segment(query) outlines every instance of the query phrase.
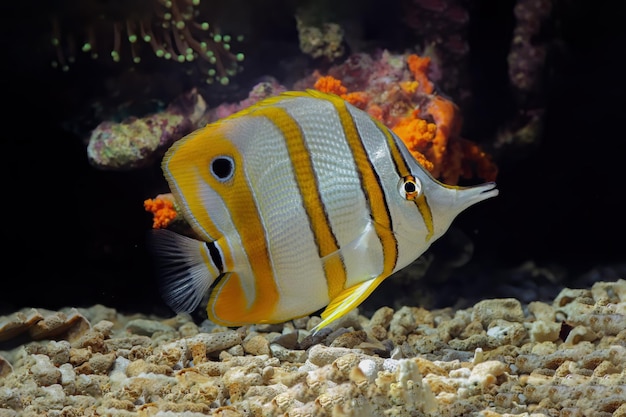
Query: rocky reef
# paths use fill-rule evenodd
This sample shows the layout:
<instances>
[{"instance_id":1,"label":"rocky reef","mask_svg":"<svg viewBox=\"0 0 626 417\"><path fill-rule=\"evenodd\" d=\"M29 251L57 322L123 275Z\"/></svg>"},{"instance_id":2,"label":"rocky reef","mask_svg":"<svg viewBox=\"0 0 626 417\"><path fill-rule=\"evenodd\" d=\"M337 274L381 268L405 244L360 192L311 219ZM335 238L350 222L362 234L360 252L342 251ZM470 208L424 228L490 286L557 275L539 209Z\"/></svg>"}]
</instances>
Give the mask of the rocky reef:
<instances>
[{"instance_id":1,"label":"rocky reef","mask_svg":"<svg viewBox=\"0 0 626 417\"><path fill-rule=\"evenodd\" d=\"M126 315L101 305L85 309L68 308L58 312L28 308L0 318L0 393L0 417L25 416L229 416L461 416L626 416L626 280L595 283L591 289L565 289L550 303L536 301L524 304L513 298L484 300L467 309L444 309L429 311L420 307L381 308L368 318L355 311L315 334L309 331L321 319L313 315L278 325L260 325L229 329L215 326L207 322L196 323L186 314L168 318L140 315Z\"/></svg>"}]
</instances>

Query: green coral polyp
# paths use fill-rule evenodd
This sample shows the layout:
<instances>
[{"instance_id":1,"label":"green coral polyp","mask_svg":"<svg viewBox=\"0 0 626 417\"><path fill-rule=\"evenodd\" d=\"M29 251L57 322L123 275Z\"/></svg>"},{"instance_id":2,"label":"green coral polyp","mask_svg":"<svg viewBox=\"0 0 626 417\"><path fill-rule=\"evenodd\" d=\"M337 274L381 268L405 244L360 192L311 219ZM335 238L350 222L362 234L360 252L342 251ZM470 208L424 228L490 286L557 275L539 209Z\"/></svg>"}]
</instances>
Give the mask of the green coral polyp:
<instances>
[{"instance_id":1,"label":"green coral polyp","mask_svg":"<svg viewBox=\"0 0 626 417\"><path fill-rule=\"evenodd\" d=\"M136 64L142 62L142 57L148 49L152 49L153 56L183 64L197 61L206 63L216 68L212 76L221 84L227 83L228 77L237 73L238 63L243 62L243 54L233 51L233 38L238 42L243 42L243 35L235 35L223 34L216 30L216 26L206 21L195 21L199 15L207 16L206 10L200 10L200 0L147 0L140 11L130 7L126 11L110 10L110 14L89 15L90 8L86 6L86 16L82 16L84 24L83 37L88 38L81 43L75 41L71 33L67 35L61 29L61 24L67 22L67 27L72 27L67 9L60 8L53 17L53 26L51 42L56 52L56 58L52 63L53 67L69 70L69 64L75 61L72 45L79 44L82 52L89 53L92 59L98 58L98 49L110 49L106 54L115 62L122 62L126 56L130 55L130 62ZM202 73L209 74L206 69L202 69ZM86 4L97 0L86 0ZM139 38L143 40L143 44L138 43ZM101 23L110 22L108 26ZM228 71L233 67L235 71Z\"/></svg>"}]
</instances>

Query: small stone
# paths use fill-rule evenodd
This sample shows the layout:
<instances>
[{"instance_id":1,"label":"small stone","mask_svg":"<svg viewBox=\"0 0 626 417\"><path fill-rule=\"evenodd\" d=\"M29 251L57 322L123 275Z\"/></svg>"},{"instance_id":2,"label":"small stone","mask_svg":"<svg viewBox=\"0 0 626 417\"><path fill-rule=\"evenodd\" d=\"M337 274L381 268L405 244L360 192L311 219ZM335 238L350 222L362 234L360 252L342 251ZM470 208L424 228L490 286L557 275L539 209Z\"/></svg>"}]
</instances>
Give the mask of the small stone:
<instances>
[{"instance_id":1,"label":"small stone","mask_svg":"<svg viewBox=\"0 0 626 417\"><path fill-rule=\"evenodd\" d=\"M353 353L351 349L340 347L327 347L323 345L316 345L311 347L309 351L308 358L310 362L318 366L322 366L331 364L337 359L342 356Z\"/></svg>"},{"instance_id":2,"label":"small stone","mask_svg":"<svg viewBox=\"0 0 626 417\"><path fill-rule=\"evenodd\" d=\"M69 395L73 394L73 389L67 389L70 385L75 387L76 375L75 368L73 368L71 364L67 363L60 366L59 369L61 373L61 381L59 381Z\"/></svg>"},{"instance_id":3,"label":"small stone","mask_svg":"<svg viewBox=\"0 0 626 417\"><path fill-rule=\"evenodd\" d=\"M487 335L494 338L502 345L512 345L519 346L522 341L526 338L527 332L522 323L514 322L499 319L491 322L487 331Z\"/></svg>"},{"instance_id":4,"label":"small stone","mask_svg":"<svg viewBox=\"0 0 626 417\"><path fill-rule=\"evenodd\" d=\"M142 359L139 359L129 364L126 369L126 376L131 377L138 376L143 373L151 373L167 375L171 375L173 371L172 368L166 365L160 365L149 363Z\"/></svg>"},{"instance_id":5,"label":"small stone","mask_svg":"<svg viewBox=\"0 0 626 417\"><path fill-rule=\"evenodd\" d=\"M386 329L389 325L392 319L394 314L394 310L389 307L385 306L380 308L375 312L370 320L370 326L380 326Z\"/></svg>"},{"instance_id":6,"label":"small stone","mask_svg":"<svg viewBox=\"0 0 626 417\"><path fill-rule=\"evenodd\" d=\"M362 330L355 331L347 332L339 336L331 343L330 347L342 347L353 348L368 339L366 332Z\"/></svg>"},{"instance_id":7,"label":"small stone","mask_svg":"<svg viewBox=\"0 0 626 417\"><path fill-rule=\"evenodd\" d=\"M126 330L130 333L139 335L150 336L157 332L173 332L176 330L170 326L154 320L140 319L136 319L128 322L126 326Z\"/></svg>"},{"instance_id":8,"label":"small stone","mask_svg":"<svg viewBox=\"0 0 626 417\"><path fill-rule=\"evenodd\" d=\"M151 338L147 336L133 335L125 335L119 336L113 339L104 340L108 350L115 351L121 349L125 349L129 350L136 347L146 347L150 346L152 342Z\"/></svg>"},{"instance_id":9,"label":"small stone","mask_svg":"<svg viewBox=\"0 0 626 417\"><path fill-rule=\"evenodd\" d=\"M268 340L264 337L259 335L255 335L248 339L243 341L242 345L245 352L249 354L256 355L270 355L270 349Z\"/></svg>"},{"instance_id":10,"label":"small stone","mask_svg":"<svg viewBox=\"0 0 626 417\"><path fill-rule=\"evenodd\" d=\"M16 417L18 416L17 411L10 409L0 408L0 417Z\"/></svg>"},{"instance_id":11,"label":"small stone","mask_svg":"<svg viewBox=\"0 0 626 417\"><path fill-rule=\"evenodd\" d=\"M104 354L96 353L89 359L89 363L93 373L98 374L106 374L111 367L115 361L116 357L114 353Z\"/></svg>"},{"instance_id":12,"label":"small stone","mask_svg":"<svg viewBox=\"0 0 626 417\"><path fill-rule=\"evenodd\" d=\"M273 339L271 343L280 345L288 349L293 349L297 348L298 344L298 331L295 331L283 334Z\"/></svg>"},{"instance_id":13,"label":"small stone","mask_svg":"<svg viewBox=\"0 0 626 417\"><path fill-rule=\"evenodd\" d=\"M273 323L269 323L265 324L258 324L255 326L255 330L259 332L265 333L276 332L281 332L282 329L284 325L284 324L277 323L279 324Z\"/></svg>"},{"instance_id":14,"label":"small stone","mask_svg":"<svg viewBox=\"0 0 626 417\"><path fill-rule=\"evenodd\" d=\"M481 334L484 330L483 325L480 320L472 320L463 330L458 337L461 339L465 339L476 334Z\"/></svg>"},{"instance_id":15,"label":"small stone","mask_svg":"<svg viewBox=\"0 0 626 417\"><path fill-rule=\"evenodd\" d=\"M385 340L387 337L387 333L386 329L382 326L378 325L375 325L370 327L369 332L373 338L374 338L380 341Z\"/></svg>"},{"instance_id":16,"label":"small stone","mask_svg":"<svg viewBox=\"0 0 626 417\"><path fill-rule=\"evenodd\" d=\"M0 377L4 377L11 373L13 369L11 365L5 358L0 355Z\"/></svg>"},{"instance_id":17,"label":"small stone","mask_svg":"<svg viewBox=\"0 0 626 417\"><path fill-rule=\"evenodd\" d=\"M541 343L542 342L553 342L559 339L560 332L561 328L561 323L553 322L548 322L541 320L530 323L528 331L532 341Z\"/></svg>"},{"instance_id":18,"label":"small stone","mask_svg":"<svg viewBox=\"0 0 626 417\"><path fill-rule=\"evenodd\" d=\"M306 317L297 318L292 320L295 329L306 329L309 318L308 316L304 316Z\"/></svg>"},{"instance_id":19,"label":"small stone","mask_svg":"<svg viewBox=\"0 0 626 417\"><path fill-rule=\"evenodd\" d=\"M47 354L55 366L59 366L70 361L70 342L63 340L61 341L51 341L47 344L46 348Z\"/></svg>"},{"instance_id":20,"label":"small stone","mask_svg":"<svg viewBox=\"0 0 626 417\"><path fill-rule=\"evenodd\" d=\"M307 360L307 355L306 351L302 350L298 350L288 349L280 345L272 343L269 346L271 353L273 357L278 359L282 362L295 363L303 363Z\"/></svg>"},{"instance_id":21,"label":"small stone","mask_svg":"<svg viewBox=\"0 0 626 417\"><path fill-rule=\"evenodd\" d=\"M75 339L70 339L71 347L76 348L86 348L93 352L106 353L107 349L105 341L107 337L101 332L95 329L92 329L86 332L85 332L79 337Z\"/></svg>"},{"instance_id":22,"label":"small stone","mask_svg":"<svg viewBox=\"0 0 626 417\"><path fill-rule=\"evenodd\" d=\"M484 328L487 329L492 321L499 319L506 320L512 322L523 322L525 317L522 308L521 304L518 300L511 298L504 299L490 299L481 301L476 304L473 309L472 316L472 320L479 320Z\"/></svg>"},{"instance_id":23,"label":"small stone","mask_svg":"<svg viewBox=\"0 0 626 417\"><path fill-rule=\"evenodd\" d=\"M223 406L213 410L212 411L211 416L218 417L243 417L244 415L239 411L235 408L230 406Z\"/></svg>"},{"instance_id":24,"label":"small stone","mask_svg":"<svg viewBox=\"0 0 626 417\"><path fill-rule=\"evenodd\" d=\"M224 353L227 353L232 356L244 356L245 354L245 352L242 346L238 344L227 349Z\"/></svg>"},{"instance_id":25,"label":"small stone","mask_svg":"<svg viewBox=\"0 0 626 417\"><path fill-rule=\"evenodd\" d=\"M480 387L485 388L496 383L498 377L506 372L507 368L506 364L499 361L492 361L477 363L473 368L470 376L468 380L469 383Z\"/></svg>"},{"instance_id":26,"label":"small stone","mask_svg":"<svg viewBox=\"0 0 626 417\"><path fill-rule=\"evenodd\" d=\"M322 343L326 338L326 337L332 333L332 329L327 327L323 328L316 332L308 335L300 342L300 348L305 350L309 348L314 345Z\"/></svg>"},{"instance_id":27,"label":"small stone","mask_svg":"<svg viewBox=\"0 0 626 417\"><path fill-rule=\"evenodd\" d=\"M84 348L77 349L72 347L70 350L70 357L69 362L75 366L81 365L83 363L88 361L91 355L90 349Z\"/></svg>"},{"instance_id":28,"label":"small stone","mask_svg":"<svg viewBox=\"0 0 626 417\"><path fill-rule=\"evenodd\" d=\"M197 335L199 332L198 326L197 326L192 322L187 322L183 324L178 328L178 330L182 337L191 337Z\"/></svg>"},{"instance_id":29,"label":"small stone","mask_svg":"<svg viewBox=\"0 0 626 417\"><path fill-rule=\"evenodd\" d=\"M34 378L40 386L49 386L58 383L61 378L61 371L57 368L54 365L48 356L39 354L35 354L30 357L34 358L35 364L31 366L30 370Z\"/></svg>"},{"instance_id":30,"label":"small stone","mask_svg":"<svg viewBox=\"0 0 626 417\"><path fill-rule=\"evenodd\" d=\"M207 353L206 346L203 342L199 341L192 341L188 344L191 354L194 365L198 365L207 361Z\"/></svg>"},{"instance_id":31,"label":"small stone","mask_svg":"<svg viewBox=\"0 0 626 417\"><path fill-rule=\"evenodd\" d=\"M554 322L556 317L554 309L548 304L543 302L537 301L533 301L528 304L528 309L530 313L534 315L537 320L548 322Z\"/></svg>"},{"instance_id":32,"label":"small stone","mask_svg":"<svg viewBox=\"0 0 626 417\"><path fill-rule=\"evenodd\" d=\"M242 343L241 337L238 332L230 330L229 331L210 333L199 333L196 335L186 339L188 342L197 341L204 343L208 354L227 349L238 344Z\"/></svg>"}]
</instances>

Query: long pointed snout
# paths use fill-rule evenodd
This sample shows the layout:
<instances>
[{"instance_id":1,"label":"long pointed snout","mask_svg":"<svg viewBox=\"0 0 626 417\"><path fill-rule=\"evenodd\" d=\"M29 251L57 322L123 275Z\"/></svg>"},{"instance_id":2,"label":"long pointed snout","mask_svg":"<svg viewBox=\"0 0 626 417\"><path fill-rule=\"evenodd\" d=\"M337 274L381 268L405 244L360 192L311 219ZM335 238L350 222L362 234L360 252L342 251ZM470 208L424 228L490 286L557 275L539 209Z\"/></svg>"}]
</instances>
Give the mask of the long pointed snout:
<instances>
[{"instance_id":1,"label":"long pointed snout","mask_svg":"<svg viewBox=\"0 0 626 417\"><path fill-rule=\"evenodd\" d=\"M496 196L500 193L496 186L495 181L482 184L468 187L456 187L456 194L454 204L459 208L458 213L464 209L477 203Z\"/></svg>"}]
</instances>

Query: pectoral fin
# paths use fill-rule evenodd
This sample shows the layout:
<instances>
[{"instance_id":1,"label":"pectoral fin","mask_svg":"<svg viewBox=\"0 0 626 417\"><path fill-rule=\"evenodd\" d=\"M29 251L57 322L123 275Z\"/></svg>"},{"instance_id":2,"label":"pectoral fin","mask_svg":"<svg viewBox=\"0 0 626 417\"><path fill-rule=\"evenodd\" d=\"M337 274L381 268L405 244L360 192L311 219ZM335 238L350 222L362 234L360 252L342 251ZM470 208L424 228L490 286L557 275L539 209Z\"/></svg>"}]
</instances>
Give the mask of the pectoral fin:
<instances>
[{"instance_id":1,"label":"pectoral fin","mask_svg":"<svg viewBox=\"0 0 626 417\"><path fill-rule=\"evenodd\" d=\"M344 290L335 297L325 309L321 316L323 320L313 329L313 333L327 326L350 311L355 308L365 300L380 284L386 277L384 276L379 276L375 278L361 283Z\"/></svg>"}]
</instances>

